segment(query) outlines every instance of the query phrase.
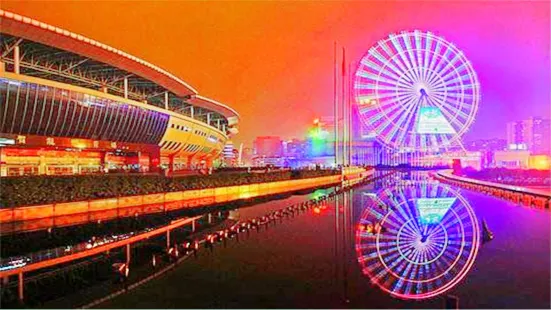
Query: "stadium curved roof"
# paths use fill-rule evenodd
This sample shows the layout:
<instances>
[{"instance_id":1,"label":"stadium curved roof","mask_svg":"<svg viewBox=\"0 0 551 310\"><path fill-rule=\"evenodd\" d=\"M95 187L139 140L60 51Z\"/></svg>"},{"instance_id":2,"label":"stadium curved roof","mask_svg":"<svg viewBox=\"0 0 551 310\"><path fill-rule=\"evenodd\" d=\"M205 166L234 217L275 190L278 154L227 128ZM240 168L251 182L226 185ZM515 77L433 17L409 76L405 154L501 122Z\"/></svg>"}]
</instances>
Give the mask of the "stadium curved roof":
<instances>
[{"instance_id":1,"label":"stadium curved roof","mask_svg":"<svg viewBox=\"0 0 551 310\"><path fill-rule=\"evenodd\" d=\"M2 61L9 65L13 64L13 59L7 56L12 52L14 45L19 45L21 50L20 73L94 89L106 87L109 93L124 96L124 79L128 80L128 98L158 105L163 99L164 93L168 91L171 104L178 102L181 106L176 109L192 105L215 112L227 118L240 116L234 109L216 101L199 96L197 90L179 78L164 70L148 62L112 47L75 33L26 17L0 9L1 55Z\"/></svg>"}]
</instances>

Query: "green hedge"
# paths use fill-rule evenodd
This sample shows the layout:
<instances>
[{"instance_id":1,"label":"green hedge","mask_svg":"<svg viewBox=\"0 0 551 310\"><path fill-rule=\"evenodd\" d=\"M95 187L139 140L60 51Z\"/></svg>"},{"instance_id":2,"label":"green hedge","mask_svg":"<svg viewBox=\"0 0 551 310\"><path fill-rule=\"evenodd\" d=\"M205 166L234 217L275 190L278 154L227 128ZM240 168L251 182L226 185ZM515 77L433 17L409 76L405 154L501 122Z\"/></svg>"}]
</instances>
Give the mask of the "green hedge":
<instances>
[{"instance_id":1,"label":"green hedge","mask_svg":"<svg viewBox=\"0 0 551 310\"><path fill-rule=\"evenodd\" d=\"M0 208L86 200L93 199L179 191L193 189L201 189L228 186L280 181L285 180L318 177L338 173L332 170L298 170L296 171L277 171L266 173L240 173L186 176L178 177L166 177L158 175L99 175L77 176L44 176L6 177L0 178Z\"/></svg>"}]
</instances>

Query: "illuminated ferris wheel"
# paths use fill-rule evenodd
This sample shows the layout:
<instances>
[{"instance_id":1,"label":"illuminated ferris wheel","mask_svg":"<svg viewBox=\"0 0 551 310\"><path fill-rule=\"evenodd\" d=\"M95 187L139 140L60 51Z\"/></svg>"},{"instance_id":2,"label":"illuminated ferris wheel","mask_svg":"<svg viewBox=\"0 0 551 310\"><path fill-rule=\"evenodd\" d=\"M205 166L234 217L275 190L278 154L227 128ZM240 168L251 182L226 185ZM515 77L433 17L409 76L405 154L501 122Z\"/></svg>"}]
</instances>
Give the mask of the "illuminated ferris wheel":
<instances>
[{"instance_id":1,"label":"illuminated ferris wheel","mask_svg":"<svg viewBox=\"0 0 551 310\"><path fill-rule=\"evenodd\" d=\"M372 282L393 296L404 299L424 299L439 295L447 291L459 283L472 267L480 245L480 233L475 214L466 200L447 185L426 182L419 185L406 185L385 189L372 198L360 219L356 233L356 249L358 261L364 274L368 276Z\"/></svg>"},{"instance_id":2,"label":"illuminated ferris wheel","mask_svg":"<svg viewBox=\"0 0 551 310\"><path fill-rule=\"evenodd\" d=\"M399 34L392 34L387 38L380 41L363 56L355 73L354 90L362 121L367 127L384 144L393 149L403 151L434 151L461 143L459 139L467 130L474 120L480 98L480 88L477 76L471 64L460 50L451 43L429 32L416 31L410 32L403 32Z\"/></svg>"}]
</instances>

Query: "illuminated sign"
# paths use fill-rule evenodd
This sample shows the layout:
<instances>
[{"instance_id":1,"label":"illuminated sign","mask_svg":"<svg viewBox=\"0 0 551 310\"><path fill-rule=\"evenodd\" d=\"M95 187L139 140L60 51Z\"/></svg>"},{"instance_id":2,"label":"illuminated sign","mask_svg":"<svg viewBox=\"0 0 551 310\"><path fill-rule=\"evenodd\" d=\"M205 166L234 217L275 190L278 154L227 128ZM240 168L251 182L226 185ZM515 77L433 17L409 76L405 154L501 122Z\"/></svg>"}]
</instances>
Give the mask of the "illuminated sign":
<instances>
[{"instance_id":1,"label":"illuminated sign","mask_svg":"<svg viewBox=\"0 0 551 310\"><path fill-rule=\"evenodd\" d=\"M440 222L449 209L454 203L457 199L453 197L448 198L419 198L415 201L419 212L421 224L436 224Z\"/></svg>"},{"instance_id":2,"label":"illuminated sign","mask_svg":"<svg viewBox=\"0 0 551 310\"><path fill-rule=\"evenodd\" d=\"M455 134L456 132L454 129L446 119L438 107L421 107L419 110L417 126L417 133L422 134Z\"/></svg>"}]
</instances>

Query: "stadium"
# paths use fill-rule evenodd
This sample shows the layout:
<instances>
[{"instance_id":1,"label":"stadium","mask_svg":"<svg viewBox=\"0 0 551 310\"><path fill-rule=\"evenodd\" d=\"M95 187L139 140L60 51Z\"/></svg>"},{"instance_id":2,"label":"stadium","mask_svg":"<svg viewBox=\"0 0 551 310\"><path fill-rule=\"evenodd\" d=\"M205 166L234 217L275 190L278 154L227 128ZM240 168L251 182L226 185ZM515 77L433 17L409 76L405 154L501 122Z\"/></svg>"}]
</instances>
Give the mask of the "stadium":
<instances>
[{"instance_id":1,"label":"stadium","mask_svg":"<svg viewBox=\"0 0 551 310\"><path fill-rule=\"evenodd\" d=\"M0 9L0 176L82 174L123 171L142 172L157 172L161 170L172 172L212 166L230 135L238 133L239 114L229 106L200 95L194 88L179 78L156 66L112 47L72 32Z\"/></svg>"}]
</instances>

